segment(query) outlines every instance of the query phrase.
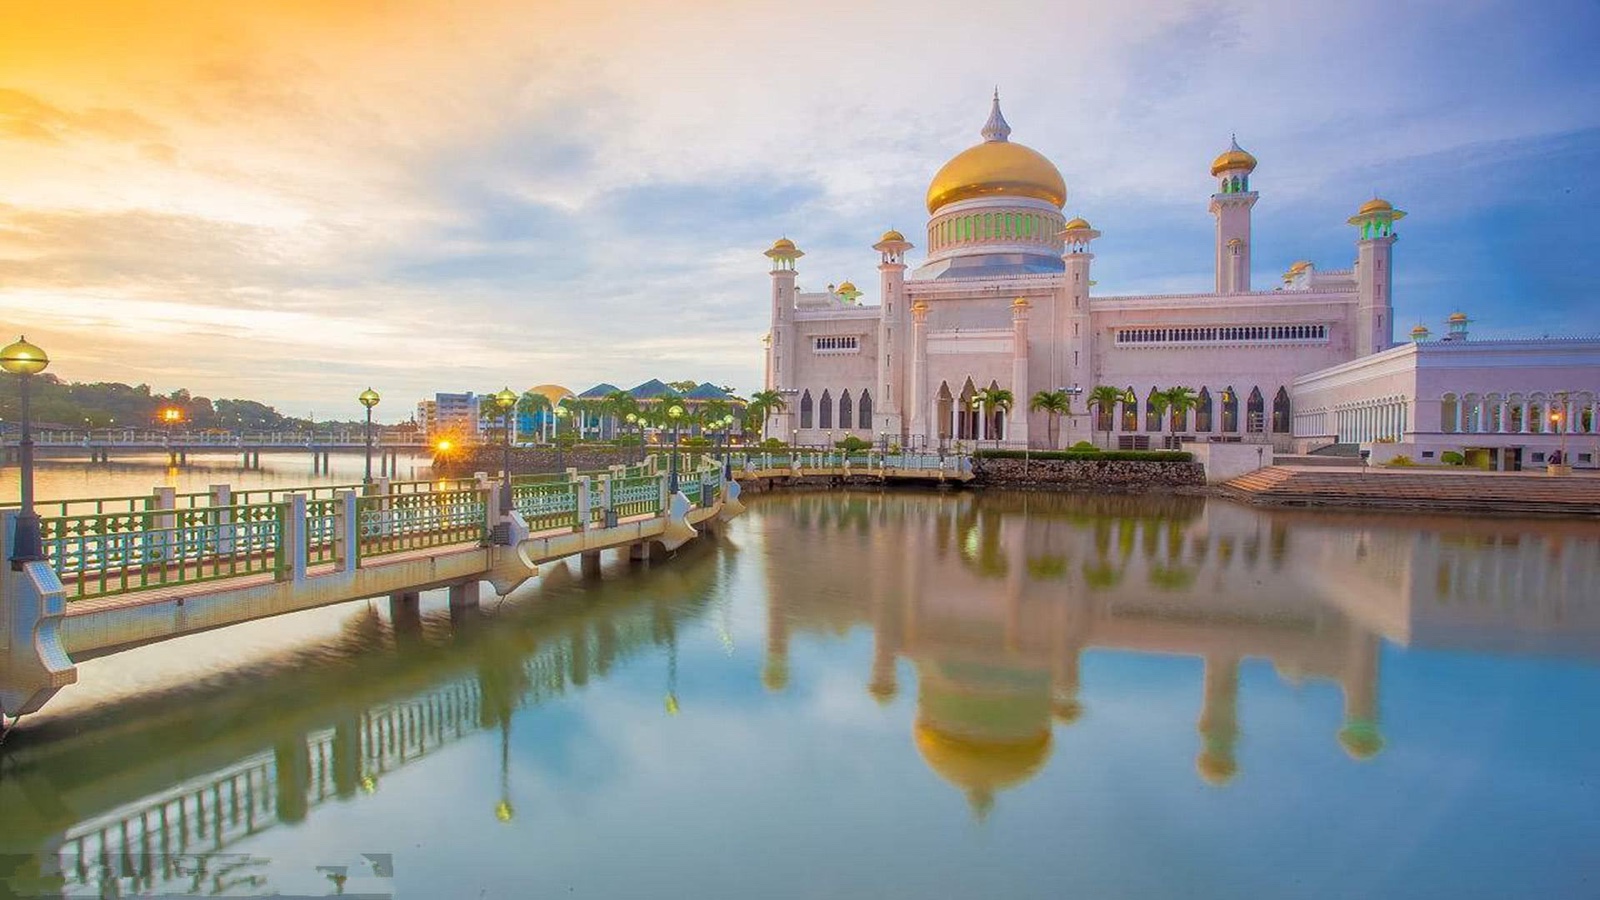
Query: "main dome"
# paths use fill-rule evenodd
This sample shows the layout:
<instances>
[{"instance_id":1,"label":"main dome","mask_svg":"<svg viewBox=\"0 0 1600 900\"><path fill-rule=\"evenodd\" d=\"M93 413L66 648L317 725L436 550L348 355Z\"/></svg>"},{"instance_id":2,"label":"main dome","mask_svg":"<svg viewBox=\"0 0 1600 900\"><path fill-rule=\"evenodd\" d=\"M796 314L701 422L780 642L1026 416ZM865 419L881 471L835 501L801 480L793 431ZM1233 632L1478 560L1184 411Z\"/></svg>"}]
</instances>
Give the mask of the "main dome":
<instances>
[{"instance_id":1,"label":"main dome","mask_svg":"<svg viewBox=\"0 0 1600 900\"><path fill-rule=\"evenodd\" d=\"M982 131L984 142L963 151L944 165L933 178L927 191L927 209L931 213L948 204L967 199L992 196L1024 197L1047 201L1059 208L1065 205L1067 187L1058 169L1044 156L1031 148L1007 141L1011 130L1001 114L996 94L989 119Z\"/></svg>"}]
</instances>

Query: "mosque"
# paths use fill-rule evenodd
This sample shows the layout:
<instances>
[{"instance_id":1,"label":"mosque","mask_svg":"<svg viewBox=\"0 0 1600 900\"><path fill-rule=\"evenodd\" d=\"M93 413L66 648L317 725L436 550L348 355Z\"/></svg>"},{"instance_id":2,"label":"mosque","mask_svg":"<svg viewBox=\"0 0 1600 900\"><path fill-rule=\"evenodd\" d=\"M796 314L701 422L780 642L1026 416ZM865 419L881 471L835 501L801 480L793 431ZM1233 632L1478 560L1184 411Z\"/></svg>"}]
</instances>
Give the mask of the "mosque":
<instances>
[{"instance_id":1,"label":"mosque","mask_svg":"<svg viewBox=\"0 0 1600 900\"><path fill-rule=\"evenodd\" d=\"M1427 460L1449 449L1480 451L1483 465L1504 469L1544 460L1564 433L1581 434L1572 462L1594 466L1600 391L1600 340L1467 342L1467 315L1457 313L1440 341L1420 325L1403 348L1394 344L1393 249L1404 212L1380 197L1363 202L1347 222L1355 229L1356 256L1351 268L1320 268L1308 259L1293 263L1270 290L1252 286L1252 210L1260 196L1250 181L1258 160L1235 142L1212 161L1209 211L1215 220L1215 285L1203 294L1093 296L1092 245L1102 235L1084 218L1063 215L1068 189L1058 169L1044 155L1013 140L996 94L979 143L957 154L934 175L927 192L926 257L913 269L907 258L914 244L892 229L871 246L879 253L879 304L861 304L862 291L848 281L811 293L797 287L799 247L786 237L770 247L772 312L765 357L765 387L782 393L788 406L767 421L768 433L811 445L846 435L930 450L958 443L1050 447L1047 413L1028 411L1029 399L1039 391L1066 391L1074 411L1061 422L1058 446L1108 435L1114 447L1159 447L1169 430L1183 439L1269 442L1278 452L1305 452L1328 444L1377 444ZM1200 405L1168 419L1149 403L1153 393L1178 385L1195 391ZM1087 409L1088 392L1109 384L1124 394L1116 409ZM1011 392L1012 410L984 405L984 393L998 388Z\"/></svg>"}]
</instances>

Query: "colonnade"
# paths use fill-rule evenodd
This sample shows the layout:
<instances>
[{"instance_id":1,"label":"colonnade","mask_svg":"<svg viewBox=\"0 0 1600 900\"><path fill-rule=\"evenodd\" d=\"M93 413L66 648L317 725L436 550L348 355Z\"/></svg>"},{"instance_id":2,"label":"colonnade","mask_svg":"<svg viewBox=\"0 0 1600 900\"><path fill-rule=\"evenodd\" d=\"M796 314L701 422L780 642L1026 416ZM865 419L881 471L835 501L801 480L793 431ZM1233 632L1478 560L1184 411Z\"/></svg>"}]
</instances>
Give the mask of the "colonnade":
<instances>
[{"instance_id":1,"label":"colonnade","mask_svg":"<svg viewBox=\"0 0 1600 900\"><path fill-rule=\"evenodd\" d=\"M1440 430L1445 433L1575 433L1594 434L1600 421L1600 404L1593 393L1585 392L1543 392L1498 394L1446 393L1441 400ZM1560 417L1552 420L1553 413Z\"/></svg>"},{"instance_id":2,"label":"colonnade","mask_svg":"<svg viewBox=\"0 0 1600 900\"><path fill-rule=\"evenodd\" d=\"M1332 433L1337 435L1342 442L1353 443L1389 439L1398 441L1403 438L1410 424L1410 403L1403 397L1374 398L1374 399L1334 409L1334 428ZM1318 431L1319 435L1330 433L1325 431Z\"/></svg>"}]
</instances>

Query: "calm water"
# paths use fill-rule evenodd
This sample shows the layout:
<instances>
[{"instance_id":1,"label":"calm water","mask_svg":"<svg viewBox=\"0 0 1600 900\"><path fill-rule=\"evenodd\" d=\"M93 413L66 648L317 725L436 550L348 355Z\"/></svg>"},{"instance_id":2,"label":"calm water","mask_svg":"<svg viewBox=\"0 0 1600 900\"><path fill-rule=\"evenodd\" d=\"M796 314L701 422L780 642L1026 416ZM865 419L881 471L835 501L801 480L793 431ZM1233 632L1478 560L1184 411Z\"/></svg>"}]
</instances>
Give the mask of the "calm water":
<instances>
[{"instance_id":1,"label":"calm water","mask_svg":"<svg viewBox=\"0 0 1600 900\"><path fill-rule=\"evenodd\" d=\"M0 778L0 832L19 872L12 889L96 896L104 892L331 893L341 865L347 893L392 890L399 897L1594 897L1600 884L1600 539L1593 524L1272 513L1197 499L890 493L755 497L745 518L654 568L608 559L599 581L559 563L509 597L453 623L442 596L426 596L421 623L393 622L384 601L361 602L183 639L81 665L80 681L10 737Z\"/></svg>"}]
</instances>

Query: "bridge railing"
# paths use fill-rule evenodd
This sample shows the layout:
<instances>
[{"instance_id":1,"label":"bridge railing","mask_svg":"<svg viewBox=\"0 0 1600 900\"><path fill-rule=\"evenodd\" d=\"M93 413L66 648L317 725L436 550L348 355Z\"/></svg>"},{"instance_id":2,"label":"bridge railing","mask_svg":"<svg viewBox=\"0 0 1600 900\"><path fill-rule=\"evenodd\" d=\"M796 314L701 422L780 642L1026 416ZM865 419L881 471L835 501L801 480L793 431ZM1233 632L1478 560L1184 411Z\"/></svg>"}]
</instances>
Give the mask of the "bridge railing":
<instances>
[{"instance_id":1,"label":"bridge railing","mask_svg":"<svg viewBox=\"0 0 1600 900\"><path fill-rule=\"evenodd\" d=\"M188 584L269 572L282 579L287 564L284 541L288 514L288 503L260 504L59 516L40 519L45 556L66 586L69 600L80 600L172 585Z\"/></svg>"},{"instance_id":2,"label":"bridge railing","mask_svg":"<svg viewBox=\"0 0 1600 900\"><path fill-rule=\"evenodd\" d=\"M512 484L512 504L523 517L531 531L538 532L561 528L576 530L579 526L578 482L562 481Z\"/></svg>"},{"instance_id":3,"label":"bridge railing","mask_svg":"<svg viewBox=\"0 0 1600 900\"><path fill-rule=\"evenodd\" d=\"M661 504L662 487L660 476L646 476L618 478L612 482L611 493L611 504L619 519L643 515L660 515L662 511Z\"/></svg>"},{"instance_id":4,"label":"bridge railing","mask_svg":"<svg viewBox=\"0 0 1600 900\"><path fill-rule=\"evenodd\" d=\"M473 542L487 543L494 513L487 488L424 493L365 496L357 498L357 538L356 565L363 559L421 549Z\"/></svg>"}]
</instances>

